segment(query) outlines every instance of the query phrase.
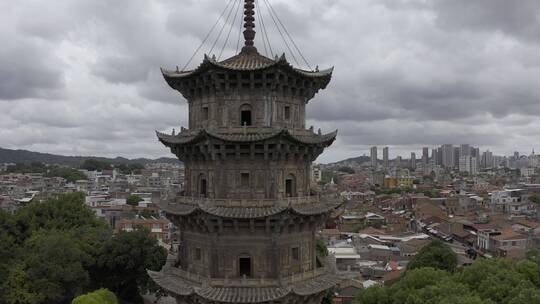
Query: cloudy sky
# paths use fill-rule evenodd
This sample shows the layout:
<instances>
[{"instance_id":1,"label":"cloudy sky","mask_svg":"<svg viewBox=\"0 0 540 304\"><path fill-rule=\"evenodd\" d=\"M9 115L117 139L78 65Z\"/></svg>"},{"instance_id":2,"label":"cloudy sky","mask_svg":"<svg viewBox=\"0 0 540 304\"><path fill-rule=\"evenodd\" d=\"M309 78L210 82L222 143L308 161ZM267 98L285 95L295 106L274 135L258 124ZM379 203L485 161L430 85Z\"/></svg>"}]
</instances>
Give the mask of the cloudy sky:
<instances>
[{"instance_id":1,"label":"cloudy sky","mask_svg":"<svg viewBox=\"0 0 540 304\"><path fill-rule=\"evenodd\" d=\"M406 155L423 147L449 143L468 143L503 154L516 150L525 153L540 144L540 2L536 0L270 0L277 12L309 62L322 68L336 66L331 85L309 103L308 124L327 132L339 128L339 138L318 161L326 162L367 153L370 145L390 145L392 155ZM187 125L187 105L184 99L165 84L159 69L184 65L208 32L229 0L28 0L22 1L0 0L0 147L73 155L144 157L169 156L168 150L155 139L154 130L170 130ZM273 51L286 52L290 61L295 63L262 5ZM235 26L225 47L223 58L235 53L238 31ZM209 52L215 39L211 36L191 63L192 67L202 61L203 52ZM218 55L225 40L218 40L212 53ZM263 52L262 40L258 40L258 49ZM225 26L222 37L229 31Z\"/></svg>"}]
</instances>

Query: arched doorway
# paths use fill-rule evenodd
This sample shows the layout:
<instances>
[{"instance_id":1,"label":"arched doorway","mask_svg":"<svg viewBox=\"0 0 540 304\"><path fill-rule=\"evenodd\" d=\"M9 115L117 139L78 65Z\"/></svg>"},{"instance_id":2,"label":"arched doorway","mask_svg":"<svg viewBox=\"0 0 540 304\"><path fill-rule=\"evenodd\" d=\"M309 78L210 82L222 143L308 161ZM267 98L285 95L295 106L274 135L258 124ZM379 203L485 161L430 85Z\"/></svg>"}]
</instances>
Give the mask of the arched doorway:
<instances>
[{"instance_id":1,"label":"arched doorway","mask_svg":"<svg viewBox=\"0 0 540 304\"><path fill-rule=\"evenodd\" d=\"M288 197L296 197L296 179L294 175L292 174L290 174L286 177L285 182L285 196Z\"/></svg>"},{"instance_id":2,"label":"arched doorway","mask_svg":"<svg viewBox=\"0 0 540 304\"><path fill-rule=\"evenodd\" d=\"M252 124L252 110L251 105L247 104L243 104L240 108L240 122L241 126L251 126Z\"/></svg>"}]
</instances>

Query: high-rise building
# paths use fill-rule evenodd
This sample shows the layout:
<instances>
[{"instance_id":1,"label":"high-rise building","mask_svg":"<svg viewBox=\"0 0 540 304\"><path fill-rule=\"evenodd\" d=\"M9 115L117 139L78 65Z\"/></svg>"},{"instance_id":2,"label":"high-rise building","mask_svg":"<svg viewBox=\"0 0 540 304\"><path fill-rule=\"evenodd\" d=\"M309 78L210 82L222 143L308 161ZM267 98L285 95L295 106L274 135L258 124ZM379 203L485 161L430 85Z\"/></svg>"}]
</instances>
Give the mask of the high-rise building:
<instances>
[{"instance_id":1,"label":"high-rise building","mask_svg":"<svg viewBox=\"0 0 540 304\"><path fill-rule=\"evenodd\" d=\"M471 175L475 175L477 172L477 160L475 157L467 156L461 156L459 162L459 171L462 172L467 172Z\"/></svg>"},{"instance_id":2,"label":"high-rise building","mask_svg":"<svg viewBox=\"0 0 540 304\"><path fill-rule=\"evenodd\" d=\"M494 162L493 153L488 150L484 152L482 156L482 161L481 161L483 169L484 168L490 168L494 167Z\"/></svg>"},{"instance_id":3,"label":"high-rise building","mask_svg":"<svg viewBox=\"0 0 540 304\"><path fill-rule=\"evenodd\" d=\"M384 147L383 150L383 166L385 169L389 167L389 147Z\"/></svg>"},{"instance_id":4,"label":"high-rise building","mask_svg":"<svg viewBox=\"0 0 540 304\"><path fill-rule=\"evenodd\" d=\"M411 154L410 164L412 169L415 170L416 168L416 155L413 151Z\"/></svg>"},{"instance_id":5,"label":"high-rise building","mask_svg":"<svg viewBox=\"0 0 540 304\"><path fill-rule=\"evenodd\" d=\"M377 167L377 161L378 163L377 154L377 148L378 147L374 146L372 148L371 146L370 153L371 167L376 169Z\"/></svg>"},{"instance_id":6,"label":"high-rise building","mask_svg":"<svg viewBox=\"0 0 540 304\"><path fill-rule=\"evenodd\" d=\"M160 203L160 207L178 228L179 250L159 272L148 271L151 278L176 299L178 304L259 303L318 303L339 280L330 264L322 257L317 255L316 234L339 203L332 199L310 195L310 165L335 139L337 133L321 134L305 128L305 110L307 102L320 90L326 88L332 76L332 69L312 71L294 69L284 57L268 58L260 54L254 46L254 0L245 0L244 46L238 54L222 61L208 57L194 70L164 70L163 75L168 84L183 95L189 102L189 127L176 134L157 134L160 141L185 163L185 187L183 196Z\"/></svg>"},{"instance_id":7,"label":"high-rise building","mask_svg":"<svg viewBox=\"0 0 540 304\"><path fill-rule=\"evenodd\" d=\"M471 156L471 146L468 144L461 144L460 147L459 153L459 157L466 156Z\"/></svg>"},{"instance_id":8,"label":"high-rise building","mask_svg":"<svg viewBox=\"0 0 540 304\"><path fill-rule=\"evenodd\" d=\"M455 168L458 168L459 166L460 151L460 147L454 147L454 160L453 165L454 163L453 167Z\"/></svg>"},{"instance_id":9,"label":"high-rise building","mask_svg":"<svg viewBox=\"0 0 540 304\"><path fill-rule=\"evenodd\" d=\"M442 155L442 166L446 167L447 168L453 168L454 166L454 148L452 144L446 144L441 147Z\"/></svg>"},{"instance_id":10,"label":"high-rise building","mask_svg":"<svg viewBox=\"0 0 540 304\"><path fill-rule=\"evenodd\" d=\"M422 150L422 163L424 168L426 168L428 163L429 157L429 148L427 147L423 147Z\"/></svg>"},{"instance_id":11,"label":"high-rise building","mask_svg":"<svg viewBox=\"0 0 540 304\"><path fill-rule=\"evenodd\" d=\"M397 156L395 160L395 167L396 167L400 168L402 164L402 158L401 156Z\"/></svg>"}]
</instances>

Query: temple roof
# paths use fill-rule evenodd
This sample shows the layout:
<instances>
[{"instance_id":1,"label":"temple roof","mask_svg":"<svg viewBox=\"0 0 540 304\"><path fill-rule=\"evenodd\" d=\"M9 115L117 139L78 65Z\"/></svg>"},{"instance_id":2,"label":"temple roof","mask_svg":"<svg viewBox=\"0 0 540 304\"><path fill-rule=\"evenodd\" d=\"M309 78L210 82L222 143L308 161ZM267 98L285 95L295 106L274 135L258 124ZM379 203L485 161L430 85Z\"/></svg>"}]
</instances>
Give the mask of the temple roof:
<instances>
[{"instance_id":1,"label":"temple roof","mask_svg":"<svg viewBox=\"0 0 540 304\"><path fill-rule=\"evenodd\" d=\"M333 67L328 69L311 71L294 68L286 59L285 54L282 55L273 59L264 56L256 52L252 53L241 53L222 61L218 61L214 58L205 55L203 61L196 69L184 71L161 69L163 75L167 81L175 79L187 78L194 75L204 72L212 68L219 68L231 71L252 71L261 70L273 67L282 67L290 72L298 74L299 76L311 78L327 78L329 83L333 71Z\"/></svg>"},{"instance_id":2,"label":"temple roof","mask_svg":"<svg viewBox=\"0 0 540 304\"><path fill-rule=\"evenodd\" d=\"M291 203L288 199L280 200L272 200L275 204L262 206L258 200L254 200L250 206L248 201L242 206L235 205L224 200L217 199L215 200L203 198L188 202L165 202L159 203L159 208L169 214L185 216L193 213L199 211L212 215L225 218L246 219L261 218L276 215L287 211L301 215L314 215L327 213L333 211L342 204L341 200L321 199L315 197L311 202Z\"/></svg>"},{"instance_id":3,"label":"temple roof","mask_svg":"<svg viewBox=\"0 0 540 304\"><path fill-rule=\"evenodd\" d=\"M309 279L288 284L273 286L264 285L259 287L250 286L248 287L230 286L226 287L222 286L212 286L188 280L179 275L175 274L171 267L164 267L162 272L148 271L149 276L159 285L169 292L177 296L187 296L195 294L205 299L221 303L260 303L278 300L291 294L295 294L301 296L306 296L319 293L328 289L334 286L342 280L335 274L328 272Z\"/></svg>"},{"instance_id":4,"label":"temple roof","mask_svg":"<svg viewBox=\"0 0 540 304\"><path fill-rule=\"evenodd\" d=\"M229 142L253 142L262 141L278 137L283 136L301 144L319 144L330 145L335 139L337 135L337 130L327 134L317 134L309 130L304 130L280 128L272 128L268 127L262 128L250 128L239 128L217 129L211 130L201 129L191 130L185 129L180 133L176 135L171 135L162 133L155 131L160 141L167 146L176 145L180 145L197 142L202 139L209 137Z\"/></svg>"}]
</instances>

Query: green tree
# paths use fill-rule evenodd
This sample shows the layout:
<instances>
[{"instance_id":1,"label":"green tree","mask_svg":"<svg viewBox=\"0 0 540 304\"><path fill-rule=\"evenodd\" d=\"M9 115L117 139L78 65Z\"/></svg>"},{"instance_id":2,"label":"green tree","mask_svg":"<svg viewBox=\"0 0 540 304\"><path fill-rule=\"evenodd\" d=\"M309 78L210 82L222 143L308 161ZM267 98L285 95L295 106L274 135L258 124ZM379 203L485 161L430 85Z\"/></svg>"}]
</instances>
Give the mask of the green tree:
<instances>
[{"instance_id":1,"label":"green tree","mask_svg":"<svg viewBox=\"0 0 540 304\"><path fill-rule=\"evenodd\" d=\"M15 223L13 216L4 211L0 209L0 282L4 282L7 277L10 264L14 260L17 255L18 248L18 244L16 244L17 234ZM1 285L0 287L0 294L1 292Z\"/></svg>"},{"instance_id":2,"label":"green tree","mask_svg":"<svg viewBox=\"0 0 540 304\"><path fill-rule=\"evenodd\" d=\"M116 297L113 293L106 289L100 289L95 291L78 297L73 300L71 304L117 304L118 302Z\"/></svg>"},{"instance_id":3,"label":"green tree","mask_svg":"<svg viewBox=\"0 0 540 304\"><path fill-rule=\"evenodd\" d=\"M63 231L82 228L83 227L106 227L105 221L97 218L92 210L84 204L84 194L80 193L62 195L57 198L47 200L45 203L32 203L19 211L15 216L16 225L20 233L20 236L23 240L30 236L32 233L41 229L50 230L61 230Z\"/></svg>"},{"instance_id":4,"label":"green tree","mask_svg":"<svg viewBox=\"0 0 540 304\"><path fill-rule=\"evenodd\" d=\"M111 170L112 168L111 164L107 162L95 160L96 159L86 159L81 165L81 169L84 169L90 171L96 171Z\"/></svg>"},{"instance_id":5,"label":"green tree","mask_svg":"<svg viewBox=\"0 0 540 304\"><path fill-rule=\"evenodd\" d=\"M366 289L362 290L355 300L355 303L368 304L390 304L391 302L390 297L388 293L388 289L383 287L379 285L375 285Z\"/></svg>"},{"instance_id":6,"label":"green tree","mask_svg":"<svg viewBox=\"0 0 540 304\"><path fill-rule=\"evenodd\" d=\"M86 175L80 171L76 169L64 167L52 167L52 168L48 170L46 176L51 177L61 177L65 179L69 182L74 182L78 180L83 180L87 179Z\"/></svg>"},{"instance_id":7,"label":"green tree","mask_svg":"<svg viewBox=\"0 0 540 304\"><path fill-rule=\"evenodd\" d=\"M141 174L142 170L144 169L144 165L137 163L133 164L123 164L115 165L115 169L116 168L123 174Z\"/></svg>"},{"instance_id":8,"label":"green tree","mask_svg":"<svg viewBox=\"0 0 540 304\"><path fill-rule=\"evenodd\" d=\"M35 290L33 283L26 270L23 264L20 263L15 265L11 268L8 276L5 281L2 281L2 292L0 295L0 303L13 304L38 304L43 303L45 299L44 295Z\"/></svg>"},{"instance_id":9,"label":"green tree","mask_svg":"<svg viewBox=\"0 0 540 304\"><path fill-rule=\"evenodd\" d=\"M149 231L145 229L141 229L130 232L121 232L106 242L100 255L98 261L98 265L100 272L100 280L103 286L116 293L121 299L137 303L141 303L140 293L157 290L157 288L147 275L146 270L159 270L165 262L167 254L166 250L158 244L157 240L149 235Z\"/></svg>"},{"instance_id":10,"label":"green tree","mask_svg":"<svg viewBox=\"0 0 540 304\"><path fill-rule=\"evenodd\" d=\"M340 166L337 170L337 171L346 173L350 174L354 174L355 172L355 170L353 168L345 166L341 167Z\"/></svg>"},{"instance_id":11,"label":"green tree","mask_svg":"<svg viewBox=\"0 0 540 304\"><path fill-rule=\"evenodd\" d=\"M534 194L536 195L532 195L529 197L529 201L534 203L540 205L540 194Z\"/></svg>"},{"instance_id":12,"label":"green tree","mask_svg":"<svg viewBox=\"0 0 540 304\"><path fill-rule=\"evenodd\" d=\"M7 171L9 173L44 173L47 171L47 167L45 164L38 162L33 162L31 163L18 163L14 165L8 166Z\"/></svg>"},{"instance_id":13,"label":"green tree","mask_svg":"<svg viewBox=\"0 0 540 304\"><path fill-rule=\"evenodd\" d=\"M138 195L131 195L126 199L126 203L133 206L137 206L139 202L143 201L144 199Z\"/></svg>"},{"instance_id":14,"label":"green tree","mask_svg":"<svg viewBox=\"0 0 540 304\"><path fill-rule=\"evenodd\" d=\"M457 265L457 256L451 249L448 245L443 242L439 240L435 240L420 250L416 256L411 260L407 266L408 270L420 268L425 267L431 267L443 270L454 271Z\"/></svg>"},{"instance_id":15,"label":"green tree","mask_svg":"<svg viewBox=\"0 0 540 304\"><path fill-rule=\"evenodd\" d=\"M45 303L69 303L77 295L81 294L90 285L90 279L88 271L83 266L90 257L84 252L79 247L76 240L66 232L52 230L50 231L40 231L27 240L24 248L25 254L23 261L25 265L25 269L35 290L45 299Z\"/></svg>"},{"instance_id":16,"label":"green tree","mask_svg":"<svg viewBox=\"0 0 540 304\"><path fill-rule=\"evenodd\" d=\"M318 239L316 243L316 252L319 257L324 257L328 256L329 253L326 245L324 241L319 239Z\"/></svg>"}]
</instances>

